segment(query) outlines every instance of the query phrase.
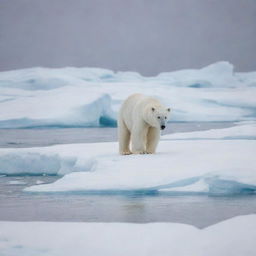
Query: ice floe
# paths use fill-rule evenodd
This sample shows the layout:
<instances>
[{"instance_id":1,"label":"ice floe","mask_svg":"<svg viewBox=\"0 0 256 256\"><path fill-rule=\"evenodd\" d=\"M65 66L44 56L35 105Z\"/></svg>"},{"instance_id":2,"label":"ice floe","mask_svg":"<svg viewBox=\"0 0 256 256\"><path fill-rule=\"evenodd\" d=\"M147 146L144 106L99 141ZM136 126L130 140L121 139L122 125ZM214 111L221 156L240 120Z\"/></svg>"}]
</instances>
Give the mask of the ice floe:
<instances>
[{"instance_id":1,"label":"ice floe","mask_svg":"<svg viewBox=\"0 0 256 256\"><path fill-rule=\"evenodd\" d=\"M239 216L200 230L190 225L175 223L157 223L141 224L119 223L78 223L34 222L0 222L0 249L2 255L10 255L14 256L27 255L34 255L69 256L74 254L78 256L82 255L93 256L97 255L116 256L126 256L134 255L147 256L156 255L167 256L172 255L179 256L190 255L205 256L228 255L239 256L243 255L250 256L256 255L255 239L256 235L256 215L246 215L244 216Z\"/></svg>"},{"instance_id":2,"label":"ice floe","mask_svg":"<svg viewBox=\"0 0 256 256\"><path fill-rule=\"evenodd\" d=\"M15 150L15 154L21 155L34 153L37 157L51 154L59 165L51 166L51 170L61 174L65 171L73 172L66 175L52 184L37 185L25 189L25 191L36 192L104 192L109 191L116 192L135 191L143 193L156 192L168 192L173 191L182 192L199 192L211 194L229 194L254 193L256 189L256 168L254 158L256 147L256 141L252 140L206 140L199 143L192 141L162 141L159 146L158 153L154 155L141 155L119 156L117 153L117 143L109 143L79 144L73 145L57 146L39 149L27 149L23 150L19 149ZM10 149L7 149L7 154L12 154ZM23 165L19 164L18 169Z\"/></svg>"},{"instance_id":3,"label":"ice floe","mask_svg":"<svg viewBox=\"0 0 256 256\"><path fill-rule=\"evenodd\" d=\"M122 156L118 155L118 147L117 142L57 145L49 147L29 148L0 148L0 174L15 175L29 174L34 175L65 175L52 184L35 185L24 190L31 192L67 192L100 193L104 192L119 193L130 191L141 193L202 193L216 195L251 193L256 193L256 167L255 163L256 139L240 139L242 138L251 138L255 132L255 122L243 122L234 127L189 133L180 133L162 136L167 139L160 142L157 153L152 155L136 155Z\"/></svg>"},{"instance_id":4,"label":"ice floe","mask_svg":"<svg viewBox=\"0 0 256 256\"><path fill-rule=\"evenodd\" d=\"M135 93L142 93L160 98L164 103L173 108L171 121L233 121L254 119L256 115L256 103L255 99L256 91L256 72L244 73L235 73L231 64L226 62L219 62L198 70L183 70L160 74L154 77L144 77L134 72L115 72L108 70L93 68L62 68L58 69L40 68L34 68L4 72L0 72L0 128L44 127L115 126L117 113L121 103L128 95Z\"/></svg>"}]
</instances>

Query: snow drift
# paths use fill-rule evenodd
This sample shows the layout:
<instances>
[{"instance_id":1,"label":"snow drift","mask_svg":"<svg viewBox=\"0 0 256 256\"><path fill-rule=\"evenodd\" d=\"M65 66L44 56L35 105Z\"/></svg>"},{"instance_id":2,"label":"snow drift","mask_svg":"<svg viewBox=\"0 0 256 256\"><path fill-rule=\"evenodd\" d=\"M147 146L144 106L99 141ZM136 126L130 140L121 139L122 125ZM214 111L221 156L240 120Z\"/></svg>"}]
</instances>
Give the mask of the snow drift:
<instances>
[{"instance_id":1,"label":"snow drift","mask_svg":"<svg viewBox=\"0 0 256 256\"><path fill-rule=\"evenodd\" d=\"M234 73L232 65L226 62L219 62L198 70L184 70L160 74L154 77L144 77L134 72L115 72L108 70L93 68L63 68L59 69L35 68L4 72L0 72L0 128L44 127L115 126L117 113L122 101L129 95L135 93L142 93L158 97L167 105L173 109L171 120L176 121L225 121L250 120L256 117L256 72L244 73Z\"/></svg>"}]
</instances>

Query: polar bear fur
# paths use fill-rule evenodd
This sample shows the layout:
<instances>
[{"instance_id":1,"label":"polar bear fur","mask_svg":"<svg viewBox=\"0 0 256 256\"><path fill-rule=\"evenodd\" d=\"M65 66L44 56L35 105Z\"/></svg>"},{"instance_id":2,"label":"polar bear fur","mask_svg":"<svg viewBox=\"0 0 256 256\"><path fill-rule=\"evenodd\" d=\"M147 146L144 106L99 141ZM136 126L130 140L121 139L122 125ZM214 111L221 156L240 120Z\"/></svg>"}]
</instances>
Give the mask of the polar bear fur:
<instances>
[{"instance_id":1,"label":"polar bear fur","mask_svg":"<svg viewBox=\"0 0 256 256\"><path fill-rule=\"evenodd\" d=\"M122 105L119 113L118 122L119 151L121 155L134 154L143 154L147 153L150 154L155 153L160 137L160 130L165 128L167 120L169 119L170 109L163 106L157 99L140 94L133 94L126 99ZM130 148L130 143L131 145L131 151Z\"/></svg>"}]
</instances>

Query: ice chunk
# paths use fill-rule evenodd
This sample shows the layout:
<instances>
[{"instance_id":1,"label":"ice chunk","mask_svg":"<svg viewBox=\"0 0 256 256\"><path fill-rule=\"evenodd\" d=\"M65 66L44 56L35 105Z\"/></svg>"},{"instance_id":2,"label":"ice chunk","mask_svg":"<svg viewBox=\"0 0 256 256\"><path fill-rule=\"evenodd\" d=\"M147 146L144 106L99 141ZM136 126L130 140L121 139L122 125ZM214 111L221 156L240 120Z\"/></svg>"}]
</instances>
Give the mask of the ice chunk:
<instances>
[{"instance_id":1,"label":"ice chunk","mask_svg":"<svg viewBox=\"0 0 256 256\"><path fill-rule=\"evenodd\" d=\"M198 70L194 69L183 70L172 72L159 74L157 77L160 81L163 81L180 86L195 88L220 87L232 87L241 85L240 81L235 77L233 72L234 68L232 64L227 62L223 61L222 62L218 62L210 65Z\"/></svg>"},{"instance_id":2,"label":"ice chunk","mask_svg":"<svg viewBox=\"0 0 256 256\"><path fill-rule=\"evenodd\" d=\"M0 128L7 128L36 127L49 126L62 127L99 126L102 124L110 124L116 119L115 115L111 109L111 100L109 96L105 94L93 93L87 94L86 88L81 88L76 91L71 87L67 86L64 88L47 91L41 91L34 94L19 97L14 100L2 102L0 113Z\"/></svg>"}]
</instances>

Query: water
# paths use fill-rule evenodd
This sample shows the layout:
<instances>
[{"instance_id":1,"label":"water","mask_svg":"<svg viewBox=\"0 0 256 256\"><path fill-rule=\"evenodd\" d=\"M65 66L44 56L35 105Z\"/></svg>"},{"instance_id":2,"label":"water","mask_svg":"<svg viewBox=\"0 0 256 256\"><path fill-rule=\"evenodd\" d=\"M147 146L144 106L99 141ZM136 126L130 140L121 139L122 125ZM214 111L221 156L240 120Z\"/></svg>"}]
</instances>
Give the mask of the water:
<instances>
[{"instance_id":1,"label":"water","mask_svg":"<svg viewBox=\"0 0 256 256\"><path fill-rule=\"evenodd\" d=\"M214 197L190 195L177 196L151 195L108 195L64 194L53 193L51 194L35 194L23 192L23 188L40 183L49 183L53 182L59 178L58 176L19 176L14 177L2 176L0 179L0 220L11 221L71 221L102 222L134 222L138 223L153 222L176 222L190 224L202 228L232 217L239 215L256 213L256 196L250 195L245 196L223 197ZM116 128L80 128L78 129L20 129L0 130L0 147L20 147L43 146L65 143L77 143L86 142L109 141L116 140ZM211 128L233 127L233 123L174 123L169 126L165 133L184 131L203 130Z\"/></svg>"},{"instance_id":2,"label":"water","mask_svg":"<svg viewBox=\"0 0 256 256\"><path fill-rule=\"evenodd\" d=\"M117 128L83 128L53 129L55 128L48 129L44 129L0 129L0 147L28 147L47 146L57 144L81 143L102 142L117 141ZM162 133L163 134L178 132L186 132L200 130L207 130L211 128L219 128L230 127L235 124L231 122L200 122L180 123L176 123L170 123L167 127Z\"/></svg>"}]
</instances>

